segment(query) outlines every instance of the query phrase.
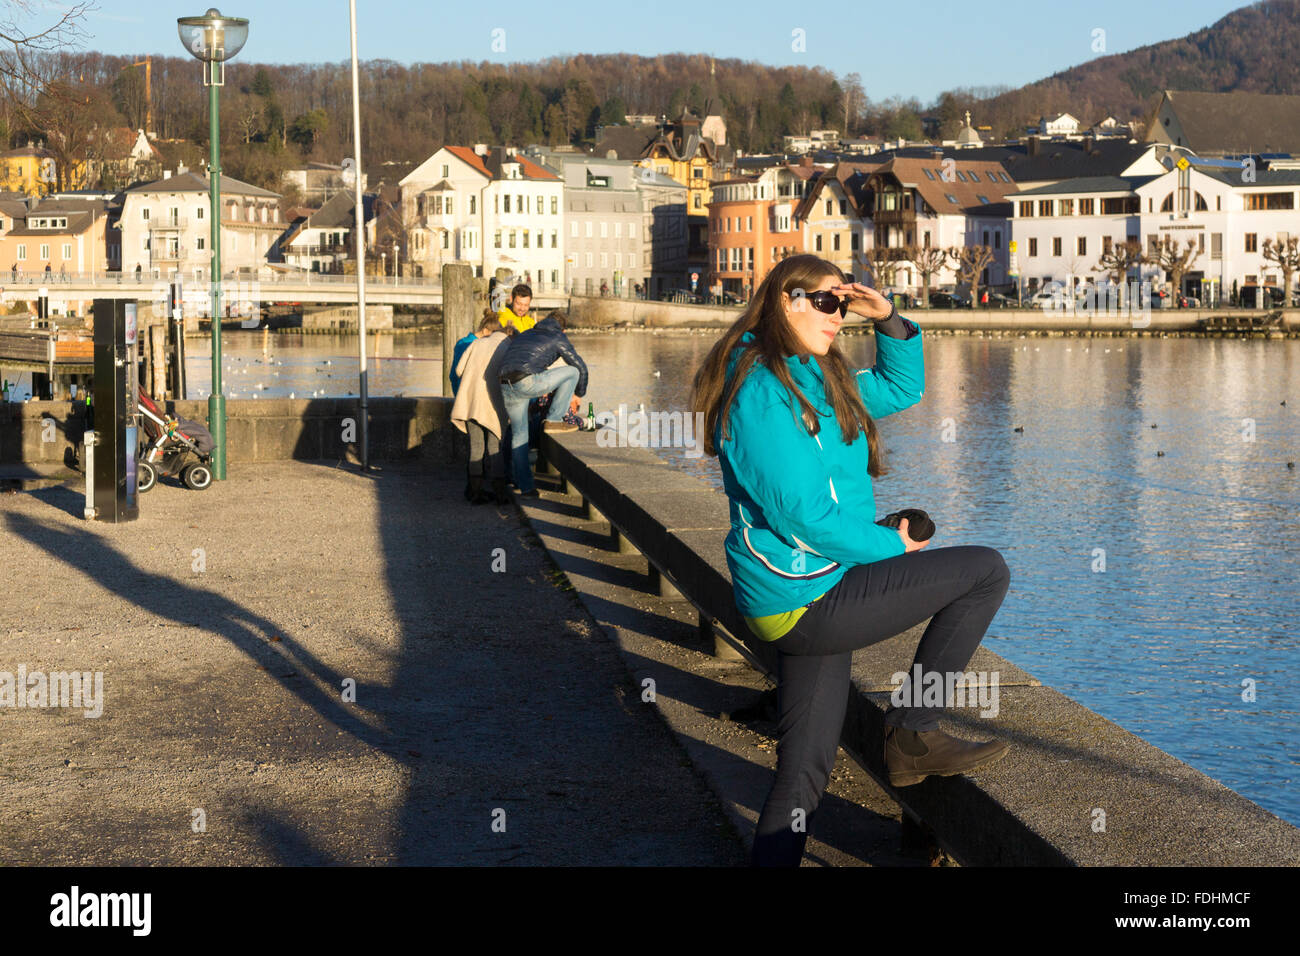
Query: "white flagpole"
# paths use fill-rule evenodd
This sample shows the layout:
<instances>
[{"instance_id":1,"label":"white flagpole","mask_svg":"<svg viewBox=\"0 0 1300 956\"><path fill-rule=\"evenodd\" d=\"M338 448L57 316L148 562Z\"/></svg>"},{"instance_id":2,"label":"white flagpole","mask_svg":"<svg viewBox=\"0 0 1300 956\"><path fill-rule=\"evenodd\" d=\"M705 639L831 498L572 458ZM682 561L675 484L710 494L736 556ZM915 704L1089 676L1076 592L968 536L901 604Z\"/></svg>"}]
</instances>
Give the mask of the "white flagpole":
<instances>
[{"instance_id":1,"label":"white flagpole","mask_svg":"<svg viewBox=\"0 0 1300 956\"><path fill-rule=\"evenodd\" d=\"M355 246L357 257L356 271L357 279L359 346L360 446L361 467L364 472L369 469L368 440L368 378L366 349L365 256L366 243L365 230L366 222L362 183L360 113L356 29L356 0L349 0L351 56L352 109L354 140L354 184L355 204L354 217L356 232Z\"/></svg>"}]
</instances>

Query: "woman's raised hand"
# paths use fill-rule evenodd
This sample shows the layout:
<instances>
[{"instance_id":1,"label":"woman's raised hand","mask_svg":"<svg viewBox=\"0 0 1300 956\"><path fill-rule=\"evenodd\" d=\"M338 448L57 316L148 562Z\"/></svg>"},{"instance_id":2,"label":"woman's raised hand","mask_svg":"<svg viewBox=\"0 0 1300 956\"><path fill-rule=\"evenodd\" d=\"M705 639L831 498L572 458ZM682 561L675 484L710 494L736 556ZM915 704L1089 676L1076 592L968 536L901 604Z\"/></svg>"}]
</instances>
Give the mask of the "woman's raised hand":
<instances>
[{"instance_id":1,"label":"woman's raised hand","mask_svg":"<svg viewBox=\"0 0 1300 956\"><path fill-rule=\"evenodd\" d=\"M898 532L902 538L905 548L905 553L922 549L928 544L930 539L923 541L915 541L909 537L908 531L910 519L906 518L902 518L899 523Z\"/></svg>"},{"instance_id":2,"label":"woman's raised hand","mask_svg":"<svg viewBox=\"0 0 1300 956\"><path fill-rule=\"evenodd\" d=\"M834 294L846 298L848 311L872 320L888 318L893 308L892 303L877 291L865 285L856 282L838 285L828 290Z\"/></svg>"}]
</instances>

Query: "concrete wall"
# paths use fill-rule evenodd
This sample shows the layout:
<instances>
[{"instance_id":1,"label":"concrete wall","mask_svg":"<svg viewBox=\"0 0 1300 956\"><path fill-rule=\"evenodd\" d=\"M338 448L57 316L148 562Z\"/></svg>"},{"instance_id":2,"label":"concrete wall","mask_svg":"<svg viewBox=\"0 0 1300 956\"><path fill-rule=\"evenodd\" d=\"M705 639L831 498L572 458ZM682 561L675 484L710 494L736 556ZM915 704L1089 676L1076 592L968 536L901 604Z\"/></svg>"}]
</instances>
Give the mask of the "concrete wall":
<instances>
[{"instance_id":1,"label":"concrete wall","mask_svg":"<svg viewBox=\"0 0 1300 956\"><path fill-rule=\"evenodd\" d=\"M355 331L358 326L358 308L354 306L337 306L321 309L304 309L302 315L302 329L334 329ZM367 330L393 329L393 305L378 305L366 304Z\"/></svg>"},{"instance_id":2,"label":"concrete wall","mask_svg":"<svg viewBox=\"0 0 1300 956\"><path fill-rule=\"evenodd\" d=\"M227 451L229 463L290 459L341 459L356 456L356 444L342 441L346 418L358 419L357 398L292 400L227 400ZM443 462L459 460L463 436L449 420L451 398L403 398L381 397L369 399L370 423L369 434L371 459L386 460L413 458ZM64 401L0 404L0 465L69 463L77 455L85 427L84 406ZM167 402L169 410L181 417L207 423L207 401Z\"/></svg>"}]
</instances>

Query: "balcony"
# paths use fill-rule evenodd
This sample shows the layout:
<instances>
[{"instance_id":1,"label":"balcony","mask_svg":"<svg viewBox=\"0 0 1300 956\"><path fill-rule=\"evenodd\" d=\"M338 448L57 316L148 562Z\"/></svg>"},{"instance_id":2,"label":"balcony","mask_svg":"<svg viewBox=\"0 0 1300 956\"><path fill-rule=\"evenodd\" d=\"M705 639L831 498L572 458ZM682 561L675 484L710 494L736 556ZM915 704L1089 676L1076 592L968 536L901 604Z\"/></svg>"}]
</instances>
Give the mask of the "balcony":
<instances>
[{"instance_id":1,"label":"balcony","mask_svg":"<svg viewBox=\"0 0 1300 956\"><path fill-rule=\"evenodd\" d=\"M179 231L188 228L188 217L181 217L166 217L156 220L150 219L148 223L148 232Z\"/></svg>"}]
</instances>

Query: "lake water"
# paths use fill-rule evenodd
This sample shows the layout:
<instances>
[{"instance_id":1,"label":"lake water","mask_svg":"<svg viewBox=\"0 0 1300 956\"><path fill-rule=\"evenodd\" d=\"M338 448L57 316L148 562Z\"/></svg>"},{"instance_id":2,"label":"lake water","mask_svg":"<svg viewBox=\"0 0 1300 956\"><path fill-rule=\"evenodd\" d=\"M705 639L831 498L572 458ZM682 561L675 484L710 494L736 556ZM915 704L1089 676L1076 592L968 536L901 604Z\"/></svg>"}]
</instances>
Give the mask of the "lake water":
<instances>
[{"instance_id":1,"label":"lake water","mask_svg":"<svg viewBox=\"0 0 1300 956\"><path fill-rule=\"evenodd\" d=\"M875 481L880 514L906 507L925 508L939 527L932 547L979 543L1002 551L1012 572L1011 588L983 644L1049 685L1299 826L1300 721L1300 468L1288 470L1286 461L1300 462L1300 340L942 337L926 338L926 394L918 405L880 422L890 474ZM572 336L592 372L589 396L598 411L643 403L651 410L684 410L691 378L717 333L621 332ZM234 332L223 336L227 397L341 395L356 391L356 338ZM442 369L439 332L374 338L370 394L438 395ZM189 340L190 398L207 396L208 362L201 340ZM715 461L661 448L671 463L722 487ZM870 335L847 337L844 347L860 366L875 360Z\"/></svg>"}]
</instances>

